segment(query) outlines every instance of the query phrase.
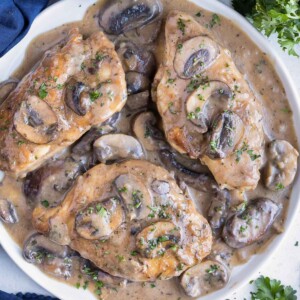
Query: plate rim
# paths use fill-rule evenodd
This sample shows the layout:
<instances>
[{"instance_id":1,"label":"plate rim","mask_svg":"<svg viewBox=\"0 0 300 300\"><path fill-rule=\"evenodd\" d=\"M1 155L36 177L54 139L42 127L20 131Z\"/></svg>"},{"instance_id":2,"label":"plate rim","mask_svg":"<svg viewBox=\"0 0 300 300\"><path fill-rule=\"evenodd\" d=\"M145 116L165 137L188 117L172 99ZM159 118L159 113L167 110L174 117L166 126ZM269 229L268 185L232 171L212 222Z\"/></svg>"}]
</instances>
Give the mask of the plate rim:
<instances>
[{"instance_id":1,"label":"plate rim","mask_svg":"<svg viewBox=\"0 0 300 300\"><path fill-rule=\"evenodd\" d=\"M288 100L293 112L293 121L295 129L300 126L300 98L293 80L282 60L265 37L252 26L246 19L231 8L224 4L216 0L189 0L192 2L205 9L221 15L235 23L261 50L267 53L268 57L272 62L275 70L278 75L287 95ZM227 296L235 292L245 285L270 259L278 250L288 235L294 223L300 208L300 174L298 168L287 211L287 217L284 224L285 228L284 232L271 241L266 250L261 254L256 254L249 262L242 266L235 268L235 272L247 270L247 275L242 275L243 279L236 282L230 282L225 288L200 298L202 300L210 300L223 299ZM8 233L3 225L4 224L0 224L0 242L3 248L10 257L18 266L21 270L42 287L60 299L73 300L74 292L77 296L87 298L88 294L92 295L91 299L95 299L93 294L88 291L79 290L66 283L55 280L46 275L33 265L25 265L26 261L23 259L20 248ZM28 32L24 38L6 54L0 60L0 65L5 64L13 65L15 61L15 55L20 55L19 52L24 54L22 56L23 59L27 46L34 37L31 36L40 22L60 10L66 5L72 11L77 4L81 4L84 10L97 1L91 0L62 0L50 6L37 16ZM300 130L295 130L297 137L299 150ZM255 266L251 268L247 265L255 258ZM61 288L65 289L62 293L66 294L71 293L70 297L61 295ZM14 253L11 248L19 248ZM73 22L79 19L75 19L71 21L65 23ZM50 30L50 27L44 31ZM298 117L298 122L295 118Z\"/></svg>"}]
</instances>

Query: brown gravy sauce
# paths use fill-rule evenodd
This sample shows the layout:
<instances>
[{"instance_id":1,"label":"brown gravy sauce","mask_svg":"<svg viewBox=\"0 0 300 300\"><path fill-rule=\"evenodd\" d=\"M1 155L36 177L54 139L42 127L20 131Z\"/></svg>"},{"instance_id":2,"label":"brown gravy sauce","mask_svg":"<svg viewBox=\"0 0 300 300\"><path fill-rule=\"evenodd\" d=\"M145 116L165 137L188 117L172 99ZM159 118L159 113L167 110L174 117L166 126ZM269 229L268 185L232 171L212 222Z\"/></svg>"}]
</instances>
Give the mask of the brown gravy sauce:
<instances>
[{"instance_id":1,"label":"brown gravy sauce","mask_svg":"<svg viewBox=\"0 0 300 300\"><path fill-rule=\"evenodd\" d=\"M294 147L297 146L297 140L292 119L292 113L283 87L273 67L266 54L261 52L242 29L226 18L220 16L220 25L216 25L211 30L211 34L218 42L231 51L234 61L249 83L257 98L263 105L264 128L267 142L274 139L284 139L291 143ZM90 7L82 21L61 26L36 38L29 46L23 63L13 76L21 79L41 58L45 51L66 37L70 28L77 25L85 37L99 30L96 18L99 10L102 5L102 0ZM112 299L183 299L187 298L179 286L177 278L166 281L158 281L154 283L129 283L126 288L120 287L116 290L105 291L101 297ZM278 217L273 229L263 241L239 250L235 250L232 260L232 266L247 262L252 255L265 250L272 239L278 233L284 231L284 221L291 188L288 188L281 192L273 192L265 188L261 182L255 191L248 192L243 196L249 200L258 197L267 197L284 206L282 214ZM5 226L13 238L22 248L25 239L33 230L31 223L31 211L28 207L22 189L22 180L16 180L6 176L0 187L0 197L9 199L16 207L20 220L18 224ZM192 3L182 0L162 0L164 7L164 17L169 10L177 9L189 13L203 25L209 24L212 18L212 13L206 11ZM208 196L191 189L190 194L200 211L206 212ZM163 45L163 30L157 44L153 46L158 62L162 61ZM79 282L82 287L84 281L78 277L80 272L76 271L72 277L65 282L74 285ZM232 192L233 204L241 203L244 199L242 195ZM92 282L88 285L92 292L96 289ZM201 12L201 17L195 17L196 12ZM155 157L148 157L152 161L157 162Z\"/></svg>"}]
</instances>

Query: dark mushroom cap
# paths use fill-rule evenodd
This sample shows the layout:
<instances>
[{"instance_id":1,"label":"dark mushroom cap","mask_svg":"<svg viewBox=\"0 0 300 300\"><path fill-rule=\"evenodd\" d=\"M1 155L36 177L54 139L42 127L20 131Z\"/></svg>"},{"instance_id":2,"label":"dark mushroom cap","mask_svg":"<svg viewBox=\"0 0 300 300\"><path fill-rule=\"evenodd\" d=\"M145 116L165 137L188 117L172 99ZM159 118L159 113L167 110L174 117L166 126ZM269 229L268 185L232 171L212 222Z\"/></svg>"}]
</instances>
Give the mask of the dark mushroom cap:
<instances>
[{"instance_id":1,"label":"dark mushroom cap","mask_svg":"<svg viewBox=\"0 0 300 300\"><path fill-rule=\"evenodd\" d=\"M223 238L228 245L233 248L241 248L249 245L261 239L272 225L279 214L282 207L271 200L266 198L258 198L260 199L253 200L244 211L238 212L232 216L227 220L222 233Z\"/></svg>"},{"instance_id":2,"label":"dark mushroom cap","mask_svg":"<svg viewBox=\"0 0 300 300\"><path fill-rule=\"evenodd\" d=\"M229 279L229 270L222 263L215 261L207 260L189 269L182 275L180 283L186 294L191 297L196 297L203 296L213 291L218 290L224 287L227 283Z\"/></svg>"},{"instance_id":3,"label":"dark mushroom cap","mask_svg":"<svg viewBox=\"0 0 300 300\"><path fill-rule=\"evenodd\" d=\"M103 28L106 33L111 34L118 35L124 32L137 28L154 21L160 14L162 10L162 5L160 0L141 0L137 1L127 0L120 1L112 0L114 1L109 0L100 12L99 17L99 25Z\"/></svg>"},{"instance_id":4,"label":"dark mushroom cap","mask_svg":"<svg viewBox=\"0 0 300 300\"><path fill-rule=\"evenodd\" d=\"M290 185L293 181L295 177L297 170L297 161L299 154L297 150L288 142L283 140L274 140L269 144L267 149L268 153L268 162L264 173L265 181L265 185L271 190L275 191L279 191Z\"/></svg>"}]
</instances>

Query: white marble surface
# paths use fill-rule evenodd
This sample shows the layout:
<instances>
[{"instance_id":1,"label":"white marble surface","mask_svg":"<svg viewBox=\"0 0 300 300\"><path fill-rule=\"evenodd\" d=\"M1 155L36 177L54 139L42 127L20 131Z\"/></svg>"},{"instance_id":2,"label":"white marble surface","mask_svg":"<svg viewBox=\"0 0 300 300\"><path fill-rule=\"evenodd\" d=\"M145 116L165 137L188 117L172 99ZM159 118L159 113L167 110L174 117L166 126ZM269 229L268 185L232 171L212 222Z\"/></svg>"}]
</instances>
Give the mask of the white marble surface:
<instances>
[{"instance_id":1,"label":"white marble surface","mask_svg":"<svg viewBox=\"0 0 300 300\"><path fill-rule=\"evenodd\" d=\"M255 279L260 274L281 280L285 284L291 285L298 291L298 297L300 297L300 217L296 222L291 230L287 233L284 244L275 252L267 263L253 279ZM20 292L32 292L47 295L51 295L46 291L35 283L16 266L10 259L0 246L0 289L10 293ZM275 38L271 38L270 41L275 49L276 49L287 66L300 93L300 59L288 56L287 54L283 53L276 42ZM251 288L250 284L247 284L238 291L226 299L235 300L251 299L250 294ZM296 241L299 241L299 247L295 246ZM229 3L229 0L222 0L222 2ZM215 299L218 300L226 300L224 299Z\"/></svg>"}]
</instances>

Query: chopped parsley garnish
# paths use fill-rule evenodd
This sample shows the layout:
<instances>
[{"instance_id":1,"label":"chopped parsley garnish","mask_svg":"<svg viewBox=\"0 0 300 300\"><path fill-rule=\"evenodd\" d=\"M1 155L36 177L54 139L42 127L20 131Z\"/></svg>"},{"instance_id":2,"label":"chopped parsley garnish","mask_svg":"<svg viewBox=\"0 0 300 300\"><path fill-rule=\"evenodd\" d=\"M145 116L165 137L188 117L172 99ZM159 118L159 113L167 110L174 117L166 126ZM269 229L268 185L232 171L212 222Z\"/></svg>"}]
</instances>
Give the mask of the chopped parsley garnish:
<instances>
[{"instance_id":1,"label":"chopped parsley garnish","mask_svg":"<svg viewBox=\"0 0 300 300\"><path fill-rule=\"evenodd\" d=\"M96 210L98 214L102 217L105 217L107 214L108 213L106 208L102 206L99 204L96 205Z\"/></svg>"},{"instance_id":2,"label":"chopped parsley garnish","mask_svg":"<svg viewBox=\"0 0 300 300\"><path fill-rule=\"evenodd\" d=\"M107 55L106 55L102 53L97 52L96 55L96 57L95 57L98 62L104 60L105 59Z\"/></svg>"},{"instance_id":3,"label":"chopped parsley garnish","mask_svg":"<svg viewBox=\"0 0 300 300\"><path fill-rule=\"evenodd\" d=\"M281 183L277 183L275 186L276 191L282 190L286 187Z\"/></svg>"},{"instance_id":4,"label":"chopped parsley garnish","mask_svg":"<svg viewBox=\"0 0 300 300\"><path fill-rule=\"evenodd\" d=\"M46 84L43 82L39 88L38 94L40 98L41 99L45 99L47 97L48 93Z\"/></svg>"},{"instance_id":5,"label":"chopped parsley garnish","mask_svg":"<svg viewBox=\"0 0 300 300\"><path fill-rule=\"evenodd\" d=\"M96 100L102 96L104 95L100 92L98 91L91 91L89 95L90 97L91 102L95 102Z\"/></svg>"},{"instance_id":6,"label":"chopped parsley garnish","mask_svg":"<svg viewBox=\"0 0 300 300\"><path fill-rule=\"evenodd\" d=\"M50 205L48 200L42 200L41 202L42 206L44 206L46 208L50 207L48 206Z\"/></svg>"},{"instance_id":7,"label":"chopped parsley garnish","mask_svg":"<svg viewBox=\"0 0 300 300\"><path fill-rule=\"evenodd\" d=\"M168 108L171 114L177 114L177 113L174 109L174 102L169 102L168 104Z\"/></svg>"},{"instance_id":8,"label":"chopped parsley garnish","mask_svg":"<svg viewBox=\"0 0 300 300\"><path fill-rule=\"evenodd\" d=\"M130 255L131 253L131 256L137 256L138 254L138 252L136 251L131 251Z\"/></svg>"},{"instance_id":9,"label":"chopped parsley garnish","mask_svg":"<svg viewBox=\"0 0 300 300\"><path fill-rule=\"evenodd\" d=\"M247 229L247 226L240 226L239 231L240 234L244 233Z\"/></svg>"},{"instance_id":10,"label":"chopped parsley garnish","mask_svg":"<svg viewBox=\"0 0 300 300\"><path fill-rule=\"evenodd\" d=\"M169 78L167 81L168 84L173 84L176 80L176 78Z\"/></svg>"},{"instance_id":11,"label":"chopped parsley garnish","mask_svg":"<svg viewBox=\"0 0 300 300\"><path fill-rule=\"evenodd\" d=\"M124 193L128 191L128 190L126 186L122 186L124 187L118 189L118 190L120 193Z\"/></svg>"},{"instance_id":12,"label":"chopped parsley garnish","mask_svg":"<svg viewBox=\"0 0 300 300\"><path fill-rule=\"evenodd\" d=\"M183 46L182 42L181 44L180 42L177 46L177 48L179 51L182 50Z\"/></svg>"},{"instance_id":13,"label":"chopped parsley garnish","mask_svg":"<svg viewBox=\"0 0 300 300\"><path fill-rule=\"evenodd\" d=\"M210 148L212 152L216 152L218 148L218 144L216 140L212 140L210 143Z\"/></svg>"},{"instance_id":14,"label":"chopped parsley garnish","mask_svg":"<svg viewBox=\"0 0 300 300\"><path fill-rule=\"evenodd\" d=\"M125 257L121 255L116 255L117 258L119 262L124 262L125 261Z\"/></svg>"},{"instance_id":15,"label":"chopped parsley garnish","mask_svg":"<svg viewBox=\"0 0 300 300\"><path fill-rule=\"evenodd\" d=\"M182 32L182 33L184 36L185 32L186 25L183 20L184 19L179 18L177 22L178 29Z\"/></svg>"},{"instance_id":16,"label":"chopped parsley garnish","mask_svg":"<svg viewBox=\"0 0 300 300\"><path fill-rule=\"evenodd\" d=\"M187 114L187 118L188 120L192 120L196 119L196 114L193 112L191 112Z\"/></svg>"},{"instance_id":17,"label":"chopped parsley garnish","mask_svg":"<svg viewBox=\"0 0 300 300\"><path fill-rule=\"evenodd\" d=\"M182 271L184 267L184 264L183 263L179 263L177 266L176 270L178 271Z\"/></svg>"},{"instance_id":18,"label":"chopped parsley garnish","mask_svg":"<svg viewBox=\"0 0 300 300\"><path fill-rule=\"evenodd\" d=\"M141 207L142 203L143 196L142 192L138 190L134 190L132 193L132 198L134 205L135 208L137 208Z\"/></svg>"},{"instance_id":19,"label":"chopped parsley garnish","mask_svg":"<svg viewBox=\"0 0 300 300\"><path fill-rule=\"evenodd\" d=\"M216 25L220 25L221 21L219 16L217 14L213 14L212 17L212 18L209 25L210 27L211 28L212 28Z\"/></svg>"},{"instance_id":20,"label":"chopped parsley garnish","mask_svg":"<svg viewBox=\"0 0 300 300\"><path fill-rule=\"evenodd\" d=\"M251 150L248 150L247 152L250 157L252 161L254 161L259 158L262 156L254 153L253 152L255 151Z\"/></svg>"},{"instance_id":21,"label":"chopped parsley garnish","mask_svg":"<svg viewBox=\"0 0 300 300\"><path fill-rule=\"evenodd\" d=\"M219 268L219 266L217 265L210 265L210 268L205 270L207 272L205 273L211 274L215 273Z\"/></svg>"}]
</instances>

